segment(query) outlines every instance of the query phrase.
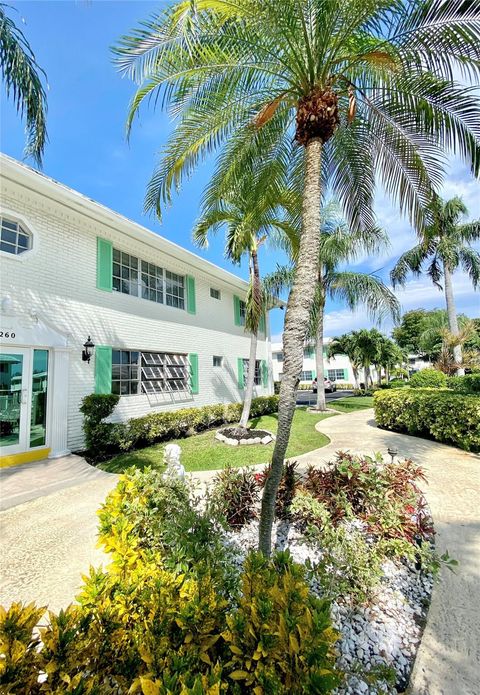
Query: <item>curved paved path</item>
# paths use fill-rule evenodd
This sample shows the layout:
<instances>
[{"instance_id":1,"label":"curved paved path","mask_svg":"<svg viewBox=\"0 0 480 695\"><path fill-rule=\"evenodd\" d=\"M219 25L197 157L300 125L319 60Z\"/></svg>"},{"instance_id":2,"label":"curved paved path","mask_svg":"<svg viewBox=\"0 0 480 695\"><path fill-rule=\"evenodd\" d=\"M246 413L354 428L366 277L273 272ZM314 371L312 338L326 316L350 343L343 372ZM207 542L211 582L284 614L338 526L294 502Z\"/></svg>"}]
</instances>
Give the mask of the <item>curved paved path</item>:
<instances>
[{"instance_id":1,"label":"curved paved path","mask_svg":"<svg viewBox=\"0 0 480 695\"><path fill-rule=\"evenodd\" d=\"M330 437L331 443L324 448L298 458L301 462L318 464L332 458L336 450L348 450L353 453L370 453L378 451L384 454L389 446L396 448L400 457L410 457L424 467L427 473L428 484L424 490L435 522L437 550L442 553L446 550L460 563L455 574L446 569L442 569L442 581L435 585L425 630L411 679L409 692L413 695L479 695L480 691L480 457L455 448L418 438L381 430L375 426L372 409L320 421L316 428Z\"/></svg>"},{"instance_id":2,"label":"curved paved path","mask_svg":"<svg viewBox=\"0 0 480 695\"><path fill-rule=\"evenodd\" d=\"M373 420L373 410L364 410L319 421L316 428L330 436L331 444L297 458L302 465L321 465L339 450L348 450L354 453L385 452L392 445L399 450L399 456L412 457L426 468L429 482L426 492L436 524L438 550L443 553L446 549L461 563L455 574L443 570L443 582L435 587L427 625L418 655L411 682L411 695L478 695L480 667L480 457L441 444L377 429ZM116 476L103 474L85 482L17 506L0 513L0 564L2 571L0 603L9 604L12 600L35 601L56 610L72 601L81 582L81 573L87 571L89 564L99 565L106 559L96 547L96 511L108 492L116 484ZM216 473L212 471L196 476L206 483Z\"/></svg>"}]
</instances>

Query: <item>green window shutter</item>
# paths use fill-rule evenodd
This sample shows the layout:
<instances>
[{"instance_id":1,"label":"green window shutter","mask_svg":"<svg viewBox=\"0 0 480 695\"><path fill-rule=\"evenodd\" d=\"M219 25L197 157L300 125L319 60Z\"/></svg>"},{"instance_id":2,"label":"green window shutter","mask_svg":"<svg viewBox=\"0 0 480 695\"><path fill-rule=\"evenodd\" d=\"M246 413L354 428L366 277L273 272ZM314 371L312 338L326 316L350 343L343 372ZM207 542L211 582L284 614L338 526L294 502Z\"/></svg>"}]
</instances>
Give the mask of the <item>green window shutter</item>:
<instances>
[{"instance_id":1,"label":"green window shutter","mask_svg":"<svg viewBox=\"0 0 480 695\"><path fill-rule=\"evenodd\" d=\"M262 360L261 362L261 366L262 386L265 388L269 387L268 386L268 368L266 360Z\"/></svg>"},{"instance_id":2,"label":"green window shutter","mask_svg":"<svg viewBox=\"0 0 480 695\"><path fill-rule=\"evenodd\" d=\"M98 236L97 239L97 287L98 289L111 292L112 288L113 253L113 247L111 242Z\"/></svg>"},{"instance_id":3,"label":"green window shutter","mask_svg":"<svg viewBox=\"0 0 480 695\"><path fill-rule=\"evenodd\" d=\"M112 348L107 346L95 346L95 393L100 394L111 394L112 372Z\"/></svg>"},{"instance_id":4,"label":"green window shutter","mask_svg":"<svg viewBox=\"0 0 480 695\"><path fill-rule=\"evenodd\" d=\"M316 376L316 370L312 370L312 380L316 378L317 374Z\"/></svg>"},{"instance_id":5,"label":"green window shutter","mask_svg":"<svg viewBox=\"0 0 480 695\"><path fill-rule=\"evenodd\" d=\"M234 295L233 299L234 303L234 322L235 326L241 326L240 303L240 299L238 296Z\"/></svg>"},{"instance_id":6,"label":"green window shutter","mask_svg":"<svg viewBox=\"0 0 480 695\"><path fill-rule=\"evenodd\" d=\"M191 353L189 354L190 372L190 376L191 394L199 394L199 381L198 358L198 354Z\"/></svg>"},{"instance_id":7,"label":"green window shutter","mask_svg":"<svg viewBox=\"0 0 480 695\"><path fill-rule=\"evenodd\" d=\"M265 313L262 313L261 317L260 315L259 327L259 331L265 334L266 332L266 318Z\"/></svg>"},{"instance_id":8,"label":"green window shutter","mask_svg":"<svg viewBox=\"0 0 480 695\"><path fill-rule=\"evenodd\" d=\"M243 390L244 388L244 362L243 358L238 358L237 360L238 382L238 388Z\"/></svg>"},{"instance_id":9,"label":"green window shutter","mask_svg":"<svg viewBox=\"0 0 480 695\"><path fill-rule=\"evenodd\" d=\"M343 371L343 376L344 380L348 381L348 370L344 368Z\"/></svg>"},{"instance_id":10,"label":"green window shutter","mask_svg":"<svg viewBox=\"0 0 480 695\"><path fill-rule=\"evenodd\" d=\"M195 282L195 278L189 275L186 276L187 294L187 312L191 314L196 314L196 301Z\"/></svg>"}]
</instances>

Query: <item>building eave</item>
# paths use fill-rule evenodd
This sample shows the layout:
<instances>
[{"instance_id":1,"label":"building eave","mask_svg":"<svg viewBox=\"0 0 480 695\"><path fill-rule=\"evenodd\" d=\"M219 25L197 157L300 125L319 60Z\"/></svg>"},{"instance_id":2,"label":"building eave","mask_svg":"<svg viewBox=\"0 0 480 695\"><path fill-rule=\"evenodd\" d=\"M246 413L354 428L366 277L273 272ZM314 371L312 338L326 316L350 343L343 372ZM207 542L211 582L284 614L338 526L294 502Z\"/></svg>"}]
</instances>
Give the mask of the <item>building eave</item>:
<instances>
[{"instance_id":1,"label":"building eave","mask_svg":"<svg viewBox=\"0 0 480 695\"><path fill-rule=\"evenodd\" d=\"M150 246L163 254L185 263L201 272L213 277L224 283L244 292L248 290L248 283L241 278L171 241L100 203L30 167L0 152L0 177L27 188L33 192L42 195L98 222Z\"/></svg>"}]
</instances>

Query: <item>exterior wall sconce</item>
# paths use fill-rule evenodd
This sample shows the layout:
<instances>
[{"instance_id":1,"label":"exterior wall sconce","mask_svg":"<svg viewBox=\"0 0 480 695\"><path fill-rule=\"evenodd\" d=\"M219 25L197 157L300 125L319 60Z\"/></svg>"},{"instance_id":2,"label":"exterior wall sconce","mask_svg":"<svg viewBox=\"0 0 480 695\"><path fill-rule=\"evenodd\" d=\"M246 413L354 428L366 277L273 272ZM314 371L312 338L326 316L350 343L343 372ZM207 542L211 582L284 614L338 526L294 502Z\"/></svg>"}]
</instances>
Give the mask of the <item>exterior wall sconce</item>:
<instances>
[{"instance_id":1,"label":"exterior wall sconce","mask_svg":"<svg viewBox=\"0 0 480 695\"><path fill-rule=\"evenodd\" d=\"M395 457L396 456L398 455L398 450L393 447L388 447L387 452L391 457L391 462L393 465Z\"/></svg>"},{"instance_id":2,"label":"exterior wall sconce","mask_svg":"<svg viewBox=\"0 0 480 695\"><path fill-rule=\"evenodd\" d=\"M92 356L95 345L92 341L90 335L89 335L86 342L84 343L83 348L84 348L82 352L82 361L89 363Z\"/></svg>"}]
</instances>

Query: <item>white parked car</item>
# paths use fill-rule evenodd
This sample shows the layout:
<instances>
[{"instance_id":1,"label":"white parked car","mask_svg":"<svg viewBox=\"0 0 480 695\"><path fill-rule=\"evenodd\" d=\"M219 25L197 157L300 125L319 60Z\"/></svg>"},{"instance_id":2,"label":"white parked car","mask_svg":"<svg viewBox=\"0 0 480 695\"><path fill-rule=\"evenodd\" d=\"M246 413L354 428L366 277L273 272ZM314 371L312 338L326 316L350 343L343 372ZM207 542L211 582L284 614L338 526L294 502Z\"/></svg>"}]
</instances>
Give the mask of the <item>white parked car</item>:
<instances>
[{"instance_id":1,"label":"white parked car","mask_svg":"<svg viewBox=\"0 0 480 695\"><path fill-rule=\"evenodd\" d=\"M335 381L331 380L326 377L324 379L325 392L329 392L334 393L337 389ZM312 383L312 387L313 393L317 393L317 379L315 378Z\"/></svg>"}]
</instances>

